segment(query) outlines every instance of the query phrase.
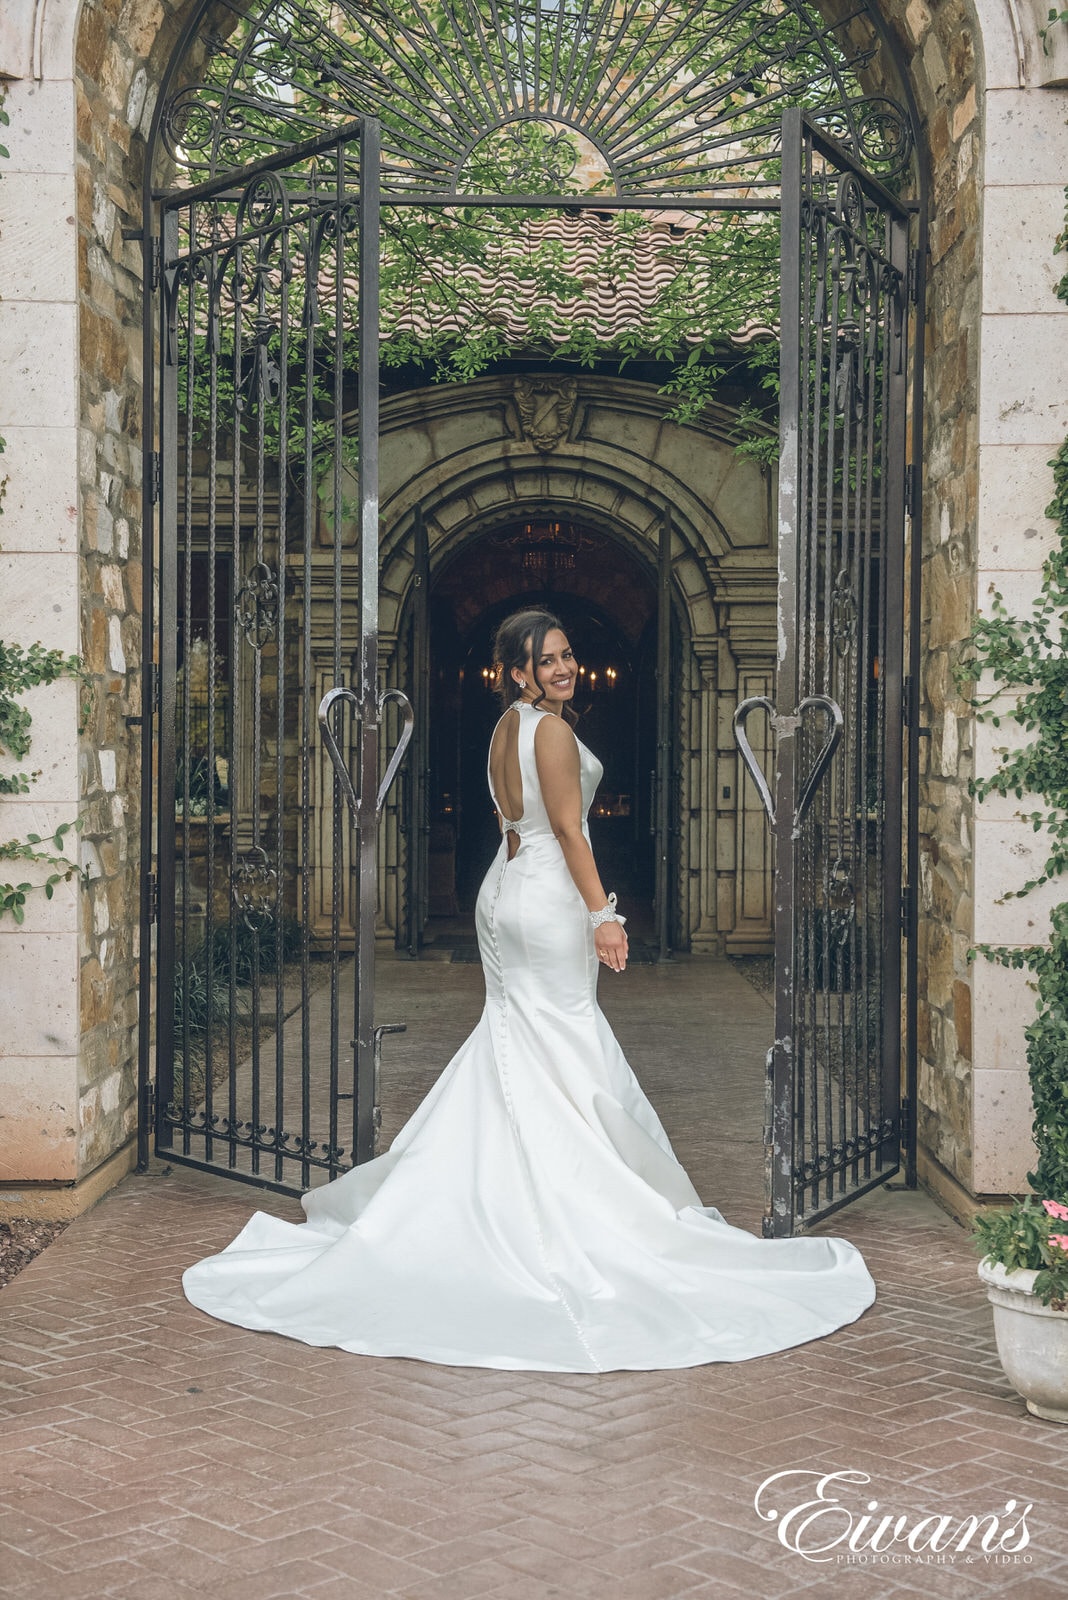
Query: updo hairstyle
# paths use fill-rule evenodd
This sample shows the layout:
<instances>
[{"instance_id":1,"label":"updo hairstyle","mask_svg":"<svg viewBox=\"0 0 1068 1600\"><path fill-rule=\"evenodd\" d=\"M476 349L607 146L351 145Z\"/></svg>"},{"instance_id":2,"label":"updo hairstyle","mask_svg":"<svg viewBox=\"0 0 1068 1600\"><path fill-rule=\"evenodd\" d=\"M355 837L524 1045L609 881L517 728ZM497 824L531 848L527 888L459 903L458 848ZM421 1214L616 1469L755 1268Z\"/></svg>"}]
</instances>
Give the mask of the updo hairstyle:
<instances>
[{"instance_id":1,"label":"updo hairstyle","mask_svg":"<svg viewBox=\"0 0 1068 1600\"><path fill-rule=\"evenodd\" d=\"M546 635L554 629L564 631L559 618L549 611L539 608L527 608L506 617L497 628L493 643L495 686L503 710L507 710L522 695L522 689L511 675L514 668L525 674L528 660L536 664L543 652ZM571 706L564 706L564 714L571 723L577 720ZM545 698L545 690L540 688L535 677L534 686L539 688L539 694L532 704L536 705Z\"/></svg>"}]
</instances>

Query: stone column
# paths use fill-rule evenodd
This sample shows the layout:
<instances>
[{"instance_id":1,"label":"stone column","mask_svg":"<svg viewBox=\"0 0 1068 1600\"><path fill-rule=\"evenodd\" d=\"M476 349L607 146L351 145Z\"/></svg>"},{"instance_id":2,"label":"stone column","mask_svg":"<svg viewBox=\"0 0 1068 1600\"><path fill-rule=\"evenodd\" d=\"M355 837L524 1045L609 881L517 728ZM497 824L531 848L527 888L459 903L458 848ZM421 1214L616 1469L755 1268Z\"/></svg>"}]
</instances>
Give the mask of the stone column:
<instances>
[{"instance_id":1,"label":"stone column","mask_svg":"<svg viewBox=\"0 0 1068 1600\"><path fill-rule=\"evenodd\" d=\"M0 75L15 79L4 85L10 125L2 138L10 153L0 184L0 434L6 441L0 476L7 483L0 526L0 587L4 608L0 634L7 641L79 652L78 317L74 94L69 44L34 29L36 10L15 0L0 15ZM0 1212L61 1214L86 1163L79 1093L79 1027L92 1025L99 994L91 984L85 995L86 1018L79 1015L79 885L62 883L51 900L38 893L27 902L25 923L0 920L0 990L7 999L0 1050ZM69 678L29 692L23 702L33 717L31 750L22 762L3 758L2 771L39 771L28 793L0 801L2 837L46 836L79 814L78 684ZM43 872L23 863L4 863L4 879L40 881ZM115 752L100 752L99 778L116 788ZM84 902L89 934L109 908Z\"/></svg>"},{"instance_id":2,"label":"stone column","mask_svg":"<svg viewBox=\"0 0 1068 1600\"><path fill-rule=\"evenodd\" d=\"M1025 615L1039 587L1042 562L1054 543L1054 524L1043 514L1054 490L1049 462L1068 434L1068 313L1053 292L1066 263L1053 249L1063 228L1068 158L1068 91L1040 86L1056 77L1055 62L1040 49L1033 6L1018 13L1023 34L1010 50L985 3L981 8L987 40L982 237L981 365L978 446L977 609L989 615L994 591L1000 591L1011 614ZM981 960L974 965L971 995L959 980L954 984L953 1035L946 1046L972 1059L972 1188L975 1194L1021 1191L1035 1158L1023 1028L1035 1002L1025 974ZM1010 897L1046 860L1047 842L1022 816L1034 803L992 796L974 809L974 940L1022 946L1048 939L1050 908L1068 896L1064 878L1018 899ZM1009 718L998 729L982 723L975 728L975 771L988 776L998 765L998 749L1030 738ZM940 754L944 766L963 742L946 711ZM967 944L968 932L962 921L958 940Z\"/></svg>"}]
</instances>

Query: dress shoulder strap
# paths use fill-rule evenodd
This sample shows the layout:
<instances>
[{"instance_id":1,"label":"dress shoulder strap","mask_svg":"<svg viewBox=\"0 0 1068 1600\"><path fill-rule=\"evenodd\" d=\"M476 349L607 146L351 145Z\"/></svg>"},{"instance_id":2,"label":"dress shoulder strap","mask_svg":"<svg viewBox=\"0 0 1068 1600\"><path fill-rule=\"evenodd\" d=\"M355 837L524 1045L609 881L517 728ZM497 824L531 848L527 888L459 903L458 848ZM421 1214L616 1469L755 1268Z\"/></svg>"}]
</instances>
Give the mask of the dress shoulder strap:
<instances>
[{"instance_id":1,"label":"dress shoulder strap","mask_svg":"<svg viewBox=\"0 0 1068 1600\"><path fill-rule=\"evenodd\" d=\"M521 705L518 746L518 750L524 793L524 814L541 807L541 792L535 750L535 739L536 731L543 717L552 714L541 710L528 702L517 702Z\"/></svg>"}]
</instances>

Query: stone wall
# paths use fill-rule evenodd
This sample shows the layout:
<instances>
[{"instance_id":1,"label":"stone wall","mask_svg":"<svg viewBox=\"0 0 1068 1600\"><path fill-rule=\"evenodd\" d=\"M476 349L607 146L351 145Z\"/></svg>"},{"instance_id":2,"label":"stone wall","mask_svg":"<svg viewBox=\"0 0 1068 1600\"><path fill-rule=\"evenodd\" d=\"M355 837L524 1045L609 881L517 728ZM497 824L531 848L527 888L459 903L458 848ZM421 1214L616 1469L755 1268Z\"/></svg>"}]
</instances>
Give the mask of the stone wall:
<instances>
[{"instance_id":1,"label":"stone wall","mask_svg":"<svg viewBox=\"0 0 1068 1600\"><path fill-rule=\"evenodd\" d=\"M966 1187L971 1183L971 969L966 956L972 940L972 860L971 803L966 788L972 772L973 724L954 684L954 669L974 611L977 522L975 459L978 439L980 139L974 21L964 0L952 0L930 9L920 0L912 0L902 19L908 49L923 68L916 84L930 162L931 217L926 324L923 511L921 724L931 732L921 740L918 1107L918 1145Z\"/></svg>"},{"instance_id":2,"label":"stone wall","mask_svg":"<svg viewBox=\"0 0 1068 1600\"><path fill-rule=\"evenodd\" d=\"M85 667L79 749L83 863L88 879L82 896L80 985L82 1169L95 1165L135 1133L140 885L139 835L140 797L139 727L127 719L141 714L142 599L141 488L141 247L123 233L140 225L138 189L149 108L131 89L139 56L149 46L159 15L145 16L139 28L108 0L88 0L82 10L77 50L77 224L80 339L80 421L78 467L81 513L81 640Z\"/></svg>"}]
</instances>

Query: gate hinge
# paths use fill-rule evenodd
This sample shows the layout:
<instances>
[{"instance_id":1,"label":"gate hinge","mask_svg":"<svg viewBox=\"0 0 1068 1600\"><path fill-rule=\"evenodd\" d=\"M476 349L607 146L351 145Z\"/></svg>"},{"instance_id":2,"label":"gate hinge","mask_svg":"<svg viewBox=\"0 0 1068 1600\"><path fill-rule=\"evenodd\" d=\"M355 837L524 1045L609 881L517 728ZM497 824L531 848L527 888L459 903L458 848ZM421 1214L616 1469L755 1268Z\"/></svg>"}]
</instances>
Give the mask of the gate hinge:
<instances>
[{"instance_id":1,"label":"gate hinge","mask_svg":"<svg viewBox=\"0 0 1068 1600\"><path fill-rule=\"evenodd\" d=\"M901 889L900 900L900 920L902 933L905 937L909 936L912 895L910 886L906 886Z\"/></svg>"},{"instance_id":2,"label":"gate hinge","mask_svg":"<svg viewBox=\"0 0 1068 1600\"><path fill-rule=\"evenodd\" d=\"M906 469L905 494L906 512L911 520L915 521L919 512L922 480L922 470L920 464L911 464Z\"/></svg>"},{"instance_id":3,"label":"gate hinge","mask_svg":"<svg viewBox=\"0 0 1068 1600\"><path fill-rule=\"evenodd\" d=\"M159 886L157 874L153 871L144 873L144 918L151 925L157 923L159 915Z\"/></svg>"},{"instance_id":4,"label":"gate hinge","mask_svg":"<svg viewBox=\"0 0 1068 1600\"><path fill-rule=\"evenodd\" d=\"M149 476L149 484L152 502L158 504L162 495L162 459L160 451L150 451L147 460Z\"/></svg>"},{"instance_id":5,"label":"gate hinge","mask_svg":"<svg viewBox=\"0 0 1068 1600\"><path fill-rule=\"evenodd\" d=\"M913 709L913 679L909 674L903 678L902 701L902 720L904 725L909 728L913 727L914 716L919 715ZM931 727L917 723L916 730L918 738L931 738Z\"/></svg>"},{"instance_id":6,"label":"gate hinge","mask_svg":"<svg viewBox=\"0 0 1068 1600\"><path fill-rule=\"evenodd\" d=\"M142 1114L142 1127L148 1130L153 1130L155 1126L156 1114L156 1086L154 1081L150 1080L143 1085L141 1110Z\"/></svg>"},{"instance_id":7,"label":"gate hinge","mask_svg":"<svg viewBox=\"0 0 1068 1600\"><path fill-rule=\"evenodd\" d=\"M161 678L158 664L154 662L148 662L144 664L145 680L145 698L152 716L158 714L160 709L160 694Z\"/></svg>"},{"instance_id":8,"label":"gate hinge","mask_svg":"<svg viewBox=\"0 0 1068 1600\"><path fill-rule=\"evenodd\" d=\"M153 293L159 288L162 277L162 239L158 235L149 239L148 259L149 273L149 288Z\"/></svg>"},{"instance_id":9,"label":"gate hinge","mask_svg":"<svg viewBox=\"0 0 1068 1600\"><path fill-rule=\"evenodd\" d=\"M920 266L921 268L919 248L910 248L908 259L908 299L911 304L918 304L921 275Z\"/></svg>"},{"instance_id":10,"label":"gate hinge","mask_svg":"<svg viewBox=\"0 0 1068 1600\"><path fill-rule=\"evenodd\" d=\"M912 1134L912 1124L913 1110L911 1100L907 1097L903 1097L900 1103L899 1112L899 1141L907 1147L911 1144Z\"/></svg>"}]
</instances>

